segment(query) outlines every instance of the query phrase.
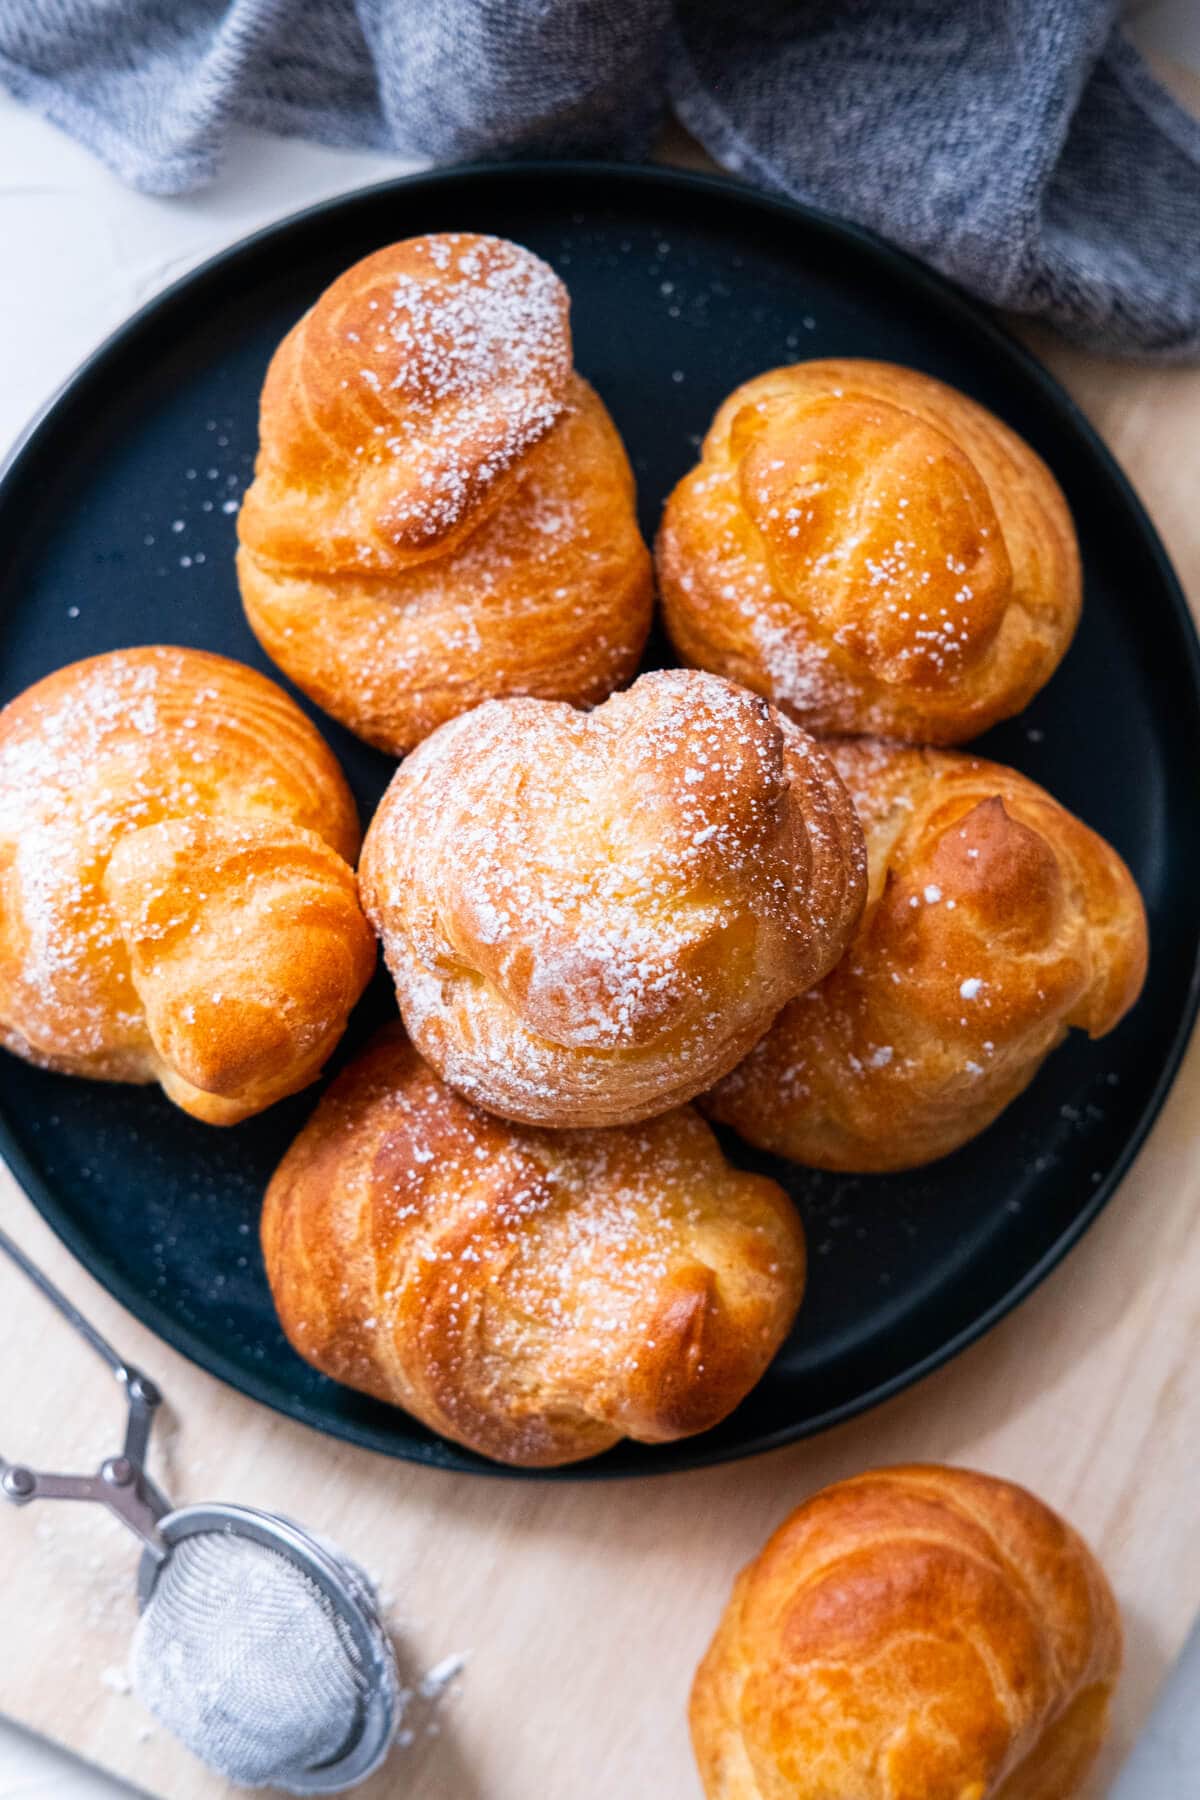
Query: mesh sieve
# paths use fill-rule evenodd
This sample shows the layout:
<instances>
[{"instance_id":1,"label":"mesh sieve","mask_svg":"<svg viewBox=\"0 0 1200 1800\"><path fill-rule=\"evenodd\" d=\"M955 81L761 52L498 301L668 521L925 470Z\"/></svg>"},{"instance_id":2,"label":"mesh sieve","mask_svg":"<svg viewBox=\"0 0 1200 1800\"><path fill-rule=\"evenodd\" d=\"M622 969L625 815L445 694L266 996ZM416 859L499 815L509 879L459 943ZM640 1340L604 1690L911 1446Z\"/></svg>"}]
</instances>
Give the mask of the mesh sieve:
<instances>
[{"instance_id":1,"label":"mesh sieve","mask_svg":"<svg viewBox=\"0 0 1200 1800\"><path fill-rule=\"evenodd\" d=\"M231 1782L247 1787L268 1786L298 1794L339 1793L355 1785L382 1763L394 1735L401 1703L394 1653L381 1621L372 1584L361 1569L335 1546L281 1515L223 1503L172 1509L145 1469L151 1429L162 1398L155 1384L119 1354L18 1246L0 1230L0 1250L30 1279L108 1368L124 1392L127 1411L124 1444L91 1475L43 1472L0 1456L0 1497L19 1508L44 1499L102 1504L135 1534L144 1546L137 1580L141 1612L133 1649L134 1686L141 1700L188 1749Z\"/></svg>"},{"instance_id":2,"label":"mesh sieve","mask_svg":"<svg viewBox=\"0 0 1200 1800\"><path fill-rule=\"evenodd\" d=\"M145 1705L196 1755L234 1783L247 1786L287 1785L288 1777L334 1760L356 1737L362 1710L364 1676L354 1647L327 1599L307 1576L285 1557L250 1540L211 1531L182 1540L166 1562L135 1633L132 1669L135 1689Z\"/></svg>"},{"instance_id":3,"label":"mesh sieve","mask_svg":"<svg viewBox=\"0 0 1200 1800\"><path fill-rule=\"evenodd\" d=\"M142 1701L193 1753L238 1785L281 1787L296 1793L338 1792L360 1779L385 1755L397 1718L399 1692L393 1654L376 1609L373 1587L365 1575L342 1551L288 1519L250 1509L220 1504L185 1508L159 1519L158 1536L167 1554L147 1547L138 1576L142 1613L133 1644L133 1687Z\"/></svg>"}]
</instances>

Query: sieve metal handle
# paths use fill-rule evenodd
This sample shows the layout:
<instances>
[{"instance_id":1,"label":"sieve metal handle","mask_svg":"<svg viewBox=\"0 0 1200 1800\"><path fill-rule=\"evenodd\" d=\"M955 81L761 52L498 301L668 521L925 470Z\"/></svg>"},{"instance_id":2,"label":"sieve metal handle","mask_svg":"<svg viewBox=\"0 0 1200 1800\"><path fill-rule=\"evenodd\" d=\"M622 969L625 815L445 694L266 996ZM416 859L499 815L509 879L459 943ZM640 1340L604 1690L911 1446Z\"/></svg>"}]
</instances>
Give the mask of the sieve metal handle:
<instances>
[{"instance_id":1,"label":"sieve metal handle","mask_svg":"<svg viewBox=\"0 0 1200 1800\"><path fill-rule=\"evenodd\" d=\"M0 1456L0 1493L12 1504L25 1505L37 1499L69 1499L103 1504L140 1539L154 1558L161 1561L167 1554L156 1525L171 1510L170 1503L146 1473L145 1466L153 1420L162 1397L155 1383L121 1356L45 1274L5 1232L0 1229L0 1249L58 1311L105 1364L123 1390L127 1411L122 1452L104 1459L95 1474L81 1475L40 1472Z\"/></svg>"}]
</instances>

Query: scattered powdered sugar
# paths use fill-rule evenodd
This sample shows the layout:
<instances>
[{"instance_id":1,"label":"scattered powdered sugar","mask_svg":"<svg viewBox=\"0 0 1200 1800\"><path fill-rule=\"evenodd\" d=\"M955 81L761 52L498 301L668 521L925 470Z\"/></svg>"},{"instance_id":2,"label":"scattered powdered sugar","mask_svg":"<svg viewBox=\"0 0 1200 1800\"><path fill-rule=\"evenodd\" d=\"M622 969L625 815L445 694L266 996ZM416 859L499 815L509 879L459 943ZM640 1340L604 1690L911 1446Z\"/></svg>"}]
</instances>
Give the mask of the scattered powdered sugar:
<instances>
[{"instance_id":1,"label":"scattered powdered sugar","mask_svg":"<svg viewBox=\"0 0 1200 1800\"><path fill-rule=\"evenodd\" d=\"M441 1734L442 1726L440 1715L447 1703L461 1692L461 1678L468 1659L468 1653L462 1652L446 1656L433 1666L410 1687L402 1687L400 1695L400 1725L394 1741L400 1750L409 1749L421 1736L436 1737Z\"/></svg>"},{"instance_id":2,"label":"scattered powdered sugar","mask_svg":"<svg viewBox=\"0 0 1200 1800\"><path fill-rule=\"evenodd\" d=\"M748 623L753 644L768 679L772 695L803 714L820 708L827 697L831 677L828 648L799 628L794 614L771 603L761 591L757 595L752 592L741 603L740 609ZM757 575L750 588L766 588L765 578Z\"/></svg>"},{"instance_id":3,"label":"scattered powdered sugar","mask_svg":"<svg viewBox=\"0 0 1200 1800\"><path fill-rule=\"evenodd\" d=\"M421 1698L428 1701L439 1701L447 1692L465 1668L466 1656L462 1653L452 1653L439 1661L422 1676L417 1684L416 1691Z\"/></svg>"},{"instance_id":4,"label":"scattered powdered sugar","mask_svg":"<svg viewBox=\"0 0 1200 1800\"><path fill-rule=\"evenodd\" d=\"M544 365L559 366L564 332L564 293L554 270L530 253L510 243L451 235L426 240L430 262L447 280L401 274L392 285L389 310L379 318L379 330L401 349L402 361L387 385L420 407L450 398L471 399L483 388L490 394L511 390L518 396L541 387Z\"/></svg>"}]
</instances>

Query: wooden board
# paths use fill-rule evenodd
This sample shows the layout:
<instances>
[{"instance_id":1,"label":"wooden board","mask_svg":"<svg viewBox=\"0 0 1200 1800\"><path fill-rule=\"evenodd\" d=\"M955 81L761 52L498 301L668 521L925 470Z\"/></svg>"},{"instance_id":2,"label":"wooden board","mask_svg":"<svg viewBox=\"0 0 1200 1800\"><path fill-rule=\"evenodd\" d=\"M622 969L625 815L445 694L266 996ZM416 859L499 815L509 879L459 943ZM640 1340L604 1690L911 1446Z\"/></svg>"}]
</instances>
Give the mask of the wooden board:
<instances>
[{"instance_id":1,"label":"wooden board","mask_svg":"<svg viewBox=\"0 0 1200 1800\"><path fill-rule=\"evenodd\" d=\"M1124 1610L1129 1651L1112 1744L1089 1793L1097 1800L1146 1717L1156 1688L1200 1607L1200 1545L1196 1532L1195 1447L1200 1435L1200 1049L1194 1044L1157 1130L1104 1217L1037 1294L979 1345L911 1392L828 1436L744 1464L634 1483L546 1486L432 1473L336 1444L242 1399L156 1341L82 1272L0 1170L0 1220L120 1346L160 1381L169 1401L155 1472L178 1502L223 1498L295 1513L357 1555L382 1586L408 1680L455 1652L468 1658L458 1688L438 1707L417 1701L407 1722L414 1738L362 1792L366 1800L403 1793L406 1800L697 1800L684 1720L687 1686L737 1570L790 1508L817 1486L875 1463L922 1458L970 1464L1027 1483L1082 1528L1109 1568ZM166 1800L213 1800L236 1791L207 1775L120 1690L134 1614L134 1541L96 1509L42 1506L0 1512L0 1557L7 1628L0 1635L0 1704L7 1713ZM1028 339L1074 392L1131 474L1166 540L1194 604L1200 601L1200 371L1151 370L1072 352L1044 333ZM26 1284L0 1268L0 1451L45 1466L88 1468L117 1446L122 1404L101 1370Z\"/></svg>"}]
</instances>

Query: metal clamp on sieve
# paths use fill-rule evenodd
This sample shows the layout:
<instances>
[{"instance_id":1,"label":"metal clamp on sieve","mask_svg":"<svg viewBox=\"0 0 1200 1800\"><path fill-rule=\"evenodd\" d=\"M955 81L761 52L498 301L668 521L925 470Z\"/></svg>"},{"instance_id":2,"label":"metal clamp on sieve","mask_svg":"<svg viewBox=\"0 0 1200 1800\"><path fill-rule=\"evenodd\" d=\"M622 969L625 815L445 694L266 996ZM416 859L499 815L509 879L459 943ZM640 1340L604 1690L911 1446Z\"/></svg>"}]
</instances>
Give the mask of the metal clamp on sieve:
<instances>
[{"instance_id":1,"label":"metal clamp on sieve","mask_svg":"<svg viewBox=\"0 0 1200 1800\"><path fill-rule=\"evenodd\" d=\"M17 1506L43 1499L85 1500L107 1506L139 1539L144 1547L138 1574L139 1621L133 1647L134 1688L145 1704L193 1753L238 1785L280 1787L297 1794L339 1793L375 1771L386 1755L400 1714L395 1660L369 1579L343 1552L285 1517L221 1502L174 1510L144 1469L153 1422L162 1397L155 1383L123 1358L1 1230L0 1247L100 1357L123 1389L128 1410L123 1448L91 1475L44 1473L0 1457L0 1494Z\"/></svg>"}]
</instances>

